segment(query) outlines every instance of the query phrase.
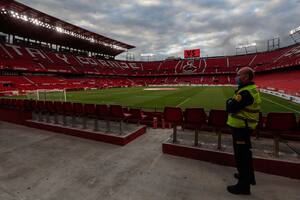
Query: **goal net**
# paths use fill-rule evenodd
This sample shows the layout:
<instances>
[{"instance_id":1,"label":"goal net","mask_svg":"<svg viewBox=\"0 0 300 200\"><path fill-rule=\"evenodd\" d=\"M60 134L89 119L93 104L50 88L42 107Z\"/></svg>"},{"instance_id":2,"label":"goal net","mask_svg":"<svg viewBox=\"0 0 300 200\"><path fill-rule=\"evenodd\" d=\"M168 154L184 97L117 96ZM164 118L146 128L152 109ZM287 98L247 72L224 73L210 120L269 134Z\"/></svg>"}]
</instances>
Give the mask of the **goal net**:
<instances>
[{"instance_id":1,"label":"goal net","mask_svg":"<svg viewBox=\"0 0 300 200\"><path fill-rule=\"evenodd\" d=\"M27 92L27 99L39 100L46 101L67 101L67 95L66 90L37 90L33 91Z\"/></svg>"}]
</instances>

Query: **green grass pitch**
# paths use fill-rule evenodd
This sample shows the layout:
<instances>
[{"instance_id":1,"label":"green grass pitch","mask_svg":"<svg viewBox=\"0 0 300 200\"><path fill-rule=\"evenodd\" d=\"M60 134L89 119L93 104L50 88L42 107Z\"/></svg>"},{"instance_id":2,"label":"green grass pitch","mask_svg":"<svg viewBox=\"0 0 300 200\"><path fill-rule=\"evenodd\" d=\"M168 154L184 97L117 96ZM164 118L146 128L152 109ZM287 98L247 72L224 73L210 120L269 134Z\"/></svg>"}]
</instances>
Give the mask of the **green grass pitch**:
<instances>
[{"instance_id":1,"label":"green grass pitch","mask_svg":"<svg viewBox=\"0 0 300 200\"><path fill-rule=\"evenodd\" d=\"M232 96L235 88L231 87L197 87L172 87L178 90L166 91L161 90L155 91L144 90L144 87L126 88L115 88L99 90L92 90L67 92L67 101L77 102L103 104L117 104L129 107L130 108L142 108L145 110L154 110L161 111L166 106L177 106L182 108L199 107L203 107L207 112L211 109L225 109L225 101ZM262 112L264 115L269 112L294 112L298 117L300 113L300 105L271 95L261 93L262 101ZM49 100L54 100L61 99L62 94L50 93L45 97Z\"/></svg>"}]
</instances>

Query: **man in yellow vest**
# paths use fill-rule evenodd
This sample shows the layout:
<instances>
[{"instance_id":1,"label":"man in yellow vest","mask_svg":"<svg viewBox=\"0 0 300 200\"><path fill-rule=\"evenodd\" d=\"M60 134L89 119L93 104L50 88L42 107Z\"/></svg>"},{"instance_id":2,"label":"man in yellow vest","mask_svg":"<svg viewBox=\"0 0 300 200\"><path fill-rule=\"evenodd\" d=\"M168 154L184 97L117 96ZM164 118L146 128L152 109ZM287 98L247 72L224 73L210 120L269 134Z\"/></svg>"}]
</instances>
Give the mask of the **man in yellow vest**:
<instances>
[{"instance_id":1,"label":"man in yellow vest","mask_svg":"<svg viewBox=\"0 0 300 200\"><path fill-rule=\"evenodd\" d=\"M236 194L250 194L250 184L254 185L256 184L255 180L251 147L251 140L250 138L251 134L256 127L258 123L261 100L260 95L255 85L252 81L254 77L254 72L251 68L247 67L242 67L237 73L236 80L239 88L235 92L233 98L228 99L226 103L226 109L229 114L227 123L232 129L233 142L234 156L238 173L234 174L234 177L238 179L238 183L236 185L228 186L227 189L229 193Z\"/></svg>"}]
</instances>

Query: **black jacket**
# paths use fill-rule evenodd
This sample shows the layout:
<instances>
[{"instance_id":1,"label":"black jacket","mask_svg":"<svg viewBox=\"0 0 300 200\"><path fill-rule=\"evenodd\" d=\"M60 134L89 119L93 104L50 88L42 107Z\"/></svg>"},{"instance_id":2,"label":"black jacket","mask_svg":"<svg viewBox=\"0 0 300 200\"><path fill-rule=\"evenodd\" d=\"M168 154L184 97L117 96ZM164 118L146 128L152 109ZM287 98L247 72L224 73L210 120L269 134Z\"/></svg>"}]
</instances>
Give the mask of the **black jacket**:
<instances>
[{"instance_id":1,"label":"black jacket","mask_svg":"<svg viewBox=\"0 0 300 200\"><path fill-rule=\"evenodd\" d=\"M239 99L238 97L238 100L231 98L229 98L226 102L226 111L230 113L235 113L240 110L248 106L249 105L253 104L254 100L252 96L249 91L245 90L239 93L239 95L241 95ZM249 83L238 87L238 88L235 92L236 95L237 91L244 87L249 85L253 85L255 83L253 82L249 82Z\"/></svg>"}]
</instances>

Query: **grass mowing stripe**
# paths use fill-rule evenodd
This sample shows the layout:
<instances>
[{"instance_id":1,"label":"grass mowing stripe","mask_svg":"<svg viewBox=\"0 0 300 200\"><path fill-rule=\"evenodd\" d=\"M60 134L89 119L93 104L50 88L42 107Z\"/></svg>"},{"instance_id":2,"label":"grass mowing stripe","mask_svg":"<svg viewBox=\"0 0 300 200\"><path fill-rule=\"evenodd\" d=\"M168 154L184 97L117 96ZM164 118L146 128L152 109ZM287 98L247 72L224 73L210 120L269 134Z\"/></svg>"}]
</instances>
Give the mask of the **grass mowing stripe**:
<instances>
[{"instance_id":1,"label":"grass mowing stripe","mask_svg":"<svg viewBox=\"0 0 300 200\"><path fill-rule=\"evenodd\" d=\"M183 101L177 105L175 106L178 107L185 103L191 99L189 96L188 98L187 98Z\"/></svg>"},{"instance_id":2,"label":"grass mowing stripe","mask_svg":"<svg viewBox=\"0 0 300 200\"><path fill-rule=\"evenodd\" d=\"M282 107L289 110L293 111L297 113L300 113L300 111L294 109L284 105L271 100L265 97L261 97L261 98L266 100L272 103Z\"/></svg>"}]
</instances>

